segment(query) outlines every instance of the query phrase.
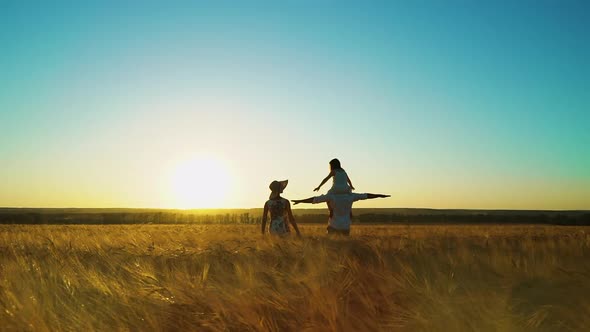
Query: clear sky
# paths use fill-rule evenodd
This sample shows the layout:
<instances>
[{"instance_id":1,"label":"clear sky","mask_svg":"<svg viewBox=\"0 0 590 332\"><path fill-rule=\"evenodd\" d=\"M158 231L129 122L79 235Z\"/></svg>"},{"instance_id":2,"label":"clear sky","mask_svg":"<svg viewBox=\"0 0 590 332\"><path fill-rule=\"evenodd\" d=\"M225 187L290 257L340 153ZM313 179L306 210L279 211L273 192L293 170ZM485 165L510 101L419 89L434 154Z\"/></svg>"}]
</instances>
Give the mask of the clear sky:
<instances>
[{"instance_id":1,"label":"clear sky","mask_svg":"<svg viewBox=\"0 0 590 332\"><path fill-rule=\"evenodd\" d=\"M337 156L359 192L390 193L393 198L363 202L358 207L508 208L513 209L590 209L590 2L584 1L294 1L0 1L0 206L45 207L261 207L268 196L268 184L274 179L291 181L283 196L305 199L328 173L328 161Z\"/></svg>"}]
</instances>

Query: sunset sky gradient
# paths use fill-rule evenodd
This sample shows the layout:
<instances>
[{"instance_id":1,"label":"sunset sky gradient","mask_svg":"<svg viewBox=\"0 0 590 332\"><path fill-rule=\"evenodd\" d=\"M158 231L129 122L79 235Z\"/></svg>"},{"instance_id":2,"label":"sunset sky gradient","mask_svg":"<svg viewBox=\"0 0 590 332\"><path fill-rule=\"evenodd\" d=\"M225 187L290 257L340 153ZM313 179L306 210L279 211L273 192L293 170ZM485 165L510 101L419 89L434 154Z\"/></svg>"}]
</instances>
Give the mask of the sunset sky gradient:
<instances>
[{"instance_id":1,"label":"sunset sky gradient","mask_svg":"<svg viewBox=\"0 0 590 332\"><path fill-rule=\"evenodd\" d=\"M358 207L490 208L497 209L590 209L590 1L312 1L0 1L0 207L211 207L238 208L261 207L268 196L268 185L273 179L290 181L283 196L300 199L314 195L313 190L328 173L328 161L337 156L359 192L389 193L392 198L359 203ZM179 176L187 178L186 188L178 189ZM190 165L205 164L191 176Z\"/></svg>"}]
</instances>

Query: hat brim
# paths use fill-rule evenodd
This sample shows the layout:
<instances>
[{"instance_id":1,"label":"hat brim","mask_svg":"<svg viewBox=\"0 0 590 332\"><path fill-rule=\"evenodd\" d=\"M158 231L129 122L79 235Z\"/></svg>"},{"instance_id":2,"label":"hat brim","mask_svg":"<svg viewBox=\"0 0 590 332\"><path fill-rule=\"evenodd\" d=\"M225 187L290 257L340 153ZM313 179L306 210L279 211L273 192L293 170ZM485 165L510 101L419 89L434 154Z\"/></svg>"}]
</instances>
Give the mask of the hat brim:
<instances>
[{"instance_id":1,"label":"hat brim","mask_svg":"<svg viewBox=\"0 0 590 332\"><path fill-rule=\"evenodd\" d=\"M273 199L277 197L287 186L288 184L288 180L284 180L282 181L274 181L270 184L269 188L271 189L271 193L269 197L269 199ZM278 183L278 185L277 185L274 183Z\"/></svg>"}]
</instances>

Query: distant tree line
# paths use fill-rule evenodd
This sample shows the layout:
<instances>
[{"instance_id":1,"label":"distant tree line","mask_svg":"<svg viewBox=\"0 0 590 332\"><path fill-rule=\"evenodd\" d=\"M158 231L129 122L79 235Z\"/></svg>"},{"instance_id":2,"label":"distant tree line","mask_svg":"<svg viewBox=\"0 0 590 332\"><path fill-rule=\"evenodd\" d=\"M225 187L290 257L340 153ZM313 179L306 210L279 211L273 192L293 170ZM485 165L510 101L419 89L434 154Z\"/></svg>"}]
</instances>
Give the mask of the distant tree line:
<instances>
[{"instance_id":1,"label":"distant tree line","mask_svg":"<svg viewBox=\"0 0 590 332\"><path fill-rule=\"evenodd\" d=\"M558 213L550 214L543 213L535 214L519 214L516 212L513 214L489 214L485 213L477 214L419 214L415 215L393 214L379 214L373 213L361 214L353 219L359 223L369 223L420 224L540 224L563 225L590 225L590 213L570 214L562 214Z\"/></svg>"},{"instance_id":2,"label":"distant tree line","mask_svg":"<svg viewBox=\"0 0 590 332\"><path fill-rule=\"evenodd\" d=\"M37 212L33 211L22 212L14 211L0 213L0 224L140 224L261 224L262 216L258 213L232 213L210 214L195 214L171 211L123 212L103 212L81 213L72 212L58 213ZM541 224L564 225L590 225L590 212L576 213L545 213L541 212L537 214L528 212L521 214L516 210L512 213L479 213L467 214L463 213L433 214L372 213L359 213L354 215L352 223L361 224ZM321 212L299 214L295 216L298 223L327 223L327 213Z\"/></svg>"},{"instance_id":3,"label":"distant tree line","mask_svg":"<svg viewBox=\"0 0 590 332\"><path fill-rule=\"evenodd\" d=\"M160 212L116 213L109 212L101 213L86 213L82 214L74 213L48 213L30 212L28 213L10 213L0 214L0 224L252 224L261 223L261 217L252 217L249 213L235 214L230 213L213 215L205 214L193 214L166 212Z\"/></svg>"}]
</instances>

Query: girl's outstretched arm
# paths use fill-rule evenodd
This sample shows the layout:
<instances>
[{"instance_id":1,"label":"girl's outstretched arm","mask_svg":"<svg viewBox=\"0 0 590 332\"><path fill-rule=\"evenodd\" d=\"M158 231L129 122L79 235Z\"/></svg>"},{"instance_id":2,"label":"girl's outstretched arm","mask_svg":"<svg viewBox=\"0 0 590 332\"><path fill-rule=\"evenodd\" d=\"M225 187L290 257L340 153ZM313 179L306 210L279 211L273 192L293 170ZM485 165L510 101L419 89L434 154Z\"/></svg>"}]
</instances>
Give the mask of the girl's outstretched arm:
<instances>
[{"instance_id":1,"label":"girl's outstretched arm","mask_svg":"<svg viewBox=\"0 0 590 332\"><path fill-rule=\"evenodd\" d=\"M319 191L319 190L323 184L324 184L333 176L333 172L331 171L326 178L323 179L319 186L314 189L314 191Z\"/></svg>"}]
</instances>

